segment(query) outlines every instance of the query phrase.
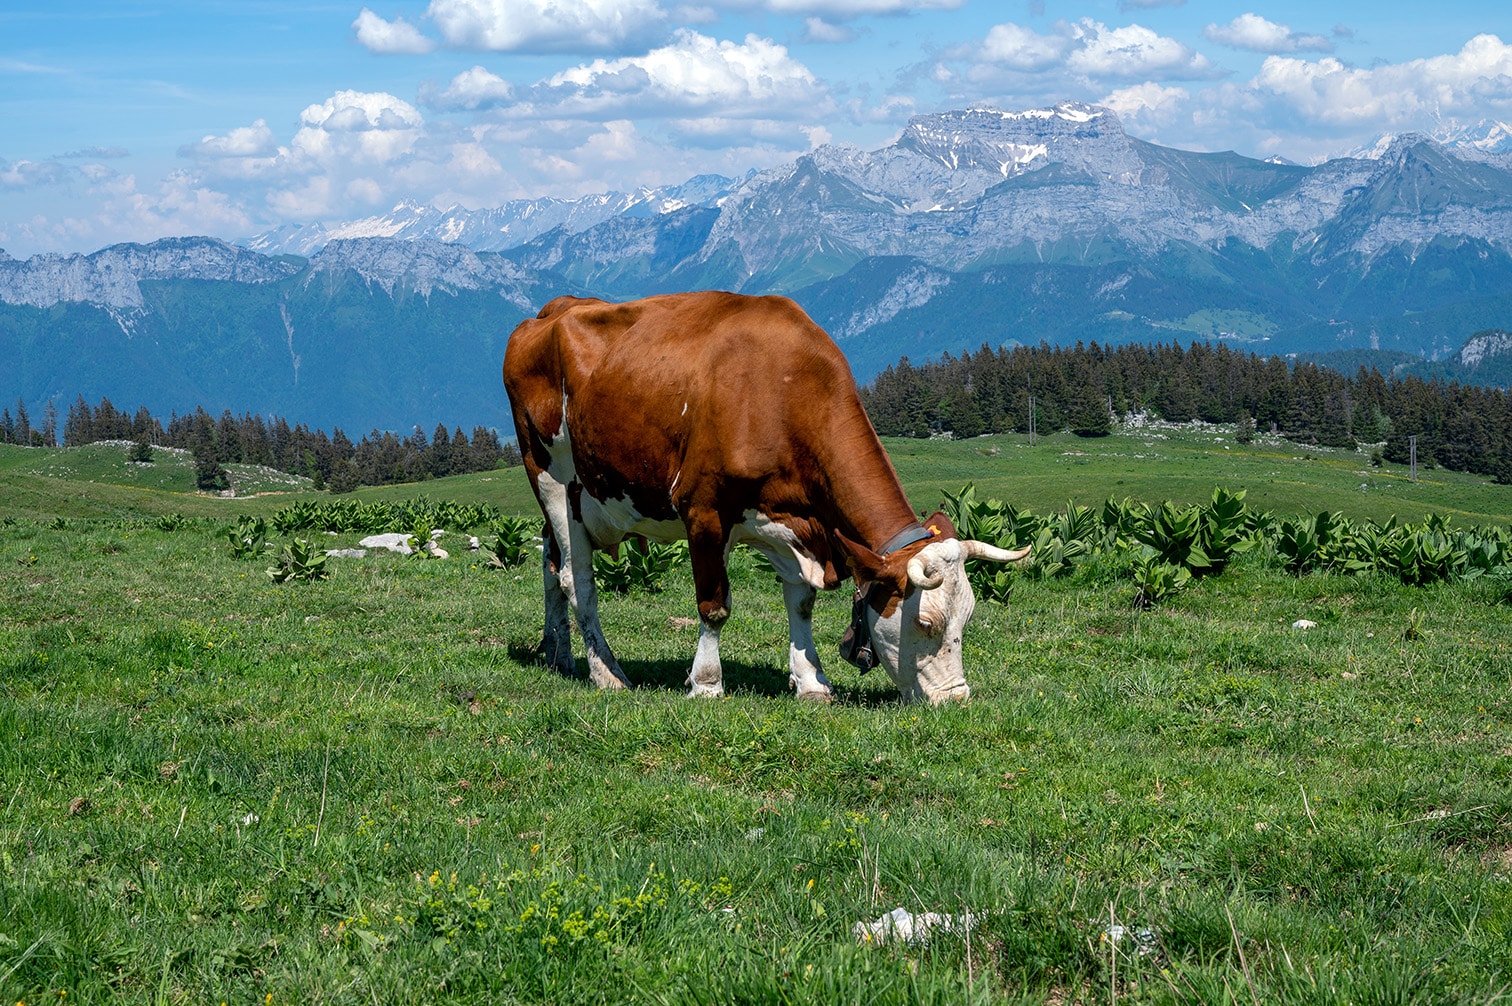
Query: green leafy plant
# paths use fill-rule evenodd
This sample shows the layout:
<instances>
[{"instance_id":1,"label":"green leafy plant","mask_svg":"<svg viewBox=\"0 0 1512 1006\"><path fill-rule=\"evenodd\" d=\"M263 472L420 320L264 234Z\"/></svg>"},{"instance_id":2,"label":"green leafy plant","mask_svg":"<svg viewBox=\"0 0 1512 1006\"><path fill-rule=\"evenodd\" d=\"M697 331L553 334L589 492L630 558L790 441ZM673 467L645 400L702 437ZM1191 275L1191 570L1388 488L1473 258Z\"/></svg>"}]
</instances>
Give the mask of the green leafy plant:
<instances>
[{"instance_id":1,"label":"green leafy plant","mask_svg":"<svg viewBox=\"0 0 1512 1006\"><path fill-rule=\"evenodd\" d=\"M190 518L180 513L175 512L159 516L154 522L154 526L160 531L169 532L175 532L183 530L191 526L193 522Z\"/></svg>"},{"instance_id":2,"label":"green leafy plant","mask_svg":"<svg viewBox=\"0 0 1512 1006\"><path fill-rule=\"evenodd\" d=\"M1192 578L1190 570L1183 566L1165 561L1150 548L1133 564L1133 574L1136 591L1133 604L1136 609L1146 610L1167 600L1186 586Z\"/></svg>"},{"instance_id":3,"label":"green leafy plant","mask_svg":"<svg viewBox=\"0 0 1512 1006\"><path fill-rule=\"evenodd\" d=\"M1231 492L1216 486L1209 503L1201 508L1200 544L1207 561L1203 568L1193 571L1205 575L1218 575L1238 555L1247 551L1255 545L1255 539L1250 535L1247 508L1244 502L1246 491Z\"/></svg>"},{"instance_id":4,"label":"green leafy plant","mask_svg":"<svg viewBox=\"0 0 1512 1006\"><path fill-rule=\"evenodd\" d=\"M311 582L327 578L330 572L326 567L326 555L315 543L302 539L295 539L279 554L275 564L266 570L267 574L274 583L297 581Z\"/></svg>"},{"instance_id":5,"label":"green leafy plant","mask_svg":"<svg viewBox=\"0 0 1512 1006\"><path fill-rule=\"evenodd\" d=\"M512 568L522 565L529 559L542 530L538 521L522 517L504 517L493 523L494 540L489 549L489 566L496 568Z\"/></svg>"},{"instance_id":6,"label":"green leafy plant","mask_svg":"<svg viewBox=\"0 0 1512 1006\"><path fill-rule=\"evenodd\" d=\"M595 576L601 588L618 593L627 593L633 590L655 593L662 591L662 581L667 572L684 560L688 551L687 542L668 544L653 543L637 536L621 543L618 556L611 556L607 551L595 551L594 556Z\"/></svg>"},{"instance_id":7,"label":"green leafy plant","mask_svg":"<svg viewBox=\"0 0 1512 1006\"><path fill-rule=\"evenodd\" d=\"M254 559L262 555L268 546L267 538L268 526L266 521L262 516L256 517L241 517L235 529L229 529L226 534L230 547L232 558L239 560L247 560Z\"/></svg>"},{"instance_id":8,"label":"green leafy plant","mask_svg":"<svg viewBox=\"0 0 1512 1006\"><path fill-rule=\"evenodd\" d=\"M1203 547L1204 527L1204 514L1200 507L1178 507L1168 501L1153 510L1134 528L1134 540L1152 550L1159 563L1182 567L1189 571L1209 569L1213 564Z\"/></svg>"}]
</instances>

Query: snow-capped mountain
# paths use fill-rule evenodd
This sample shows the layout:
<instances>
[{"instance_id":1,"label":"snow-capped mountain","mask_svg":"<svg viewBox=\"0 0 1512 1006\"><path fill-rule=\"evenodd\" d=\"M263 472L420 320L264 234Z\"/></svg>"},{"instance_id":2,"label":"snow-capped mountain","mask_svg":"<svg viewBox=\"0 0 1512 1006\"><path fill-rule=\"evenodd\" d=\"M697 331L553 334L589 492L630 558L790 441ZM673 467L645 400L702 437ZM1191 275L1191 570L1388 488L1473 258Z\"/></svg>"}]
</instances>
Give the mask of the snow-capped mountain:
<instances>
[{"instance_id":1,"label":"snow-capped mountain","mask_svg":"<svg viewBox=\"0 0 1512 1006\"><path fill-rule=\"evenodd\" d=\"M915 117L894 143L874 151L834 144L743 179L695 178L682 186L569 200L535 199L477 211L404 205L367 220L270 232L242 249L211 238L175 239L72 256L0 257L0 351L14 366L0 369L0 400L105 393L164 409L216 403L345 424L395 423L418 402L453 402L472 411L498 407L497 364L513 325L560 292L623 299L669 290L707 288L790 294L836 337L863 380L905 354L919 358L1014 342L1230 340L1267 353L1376 347L1445 360L1474 332L1507 328L1512 314L1512 155L1498 153L1490 126L1452 146L1418 133L1393 137L1366 156L1310 166L1166 148L1130 137L1106 107L1066 104L1021 112L975 109ZM386 375L420 375L395 398Z\"/></svg>"},{"instance_id":2,"label":"snow-capped mountain","mask_svg":"<svg viewBox=\"0 0 1512 1006\"><path fill-rule=\"evenodd\" d=\"M320 223L291 224L258 234L245 242L245 247L267 254L287 253L308 256L335 240L374 238L438 241L465 245L477 251L494 251L514 247L557 228L574 234L616 216L650 217L692 206L716 206L738 184L737 180L706 174L675 186L598 194L570 200L545 197L510 201L498 207L471 210L458 206L442 209L407 201L397 204L388 213L328 226Z\"/></svg>"},{"instance_id":3,"label":"snow-capped mountain","mask_svg":"<svg viewBox=\"0 0 1512 1006\"><path fill-rule=\"evenodd\" d=\"M1463 152L1473 151L1485 154L1512 154L1512 125L1496 120L1485 119L1469 125L1449 121L1423 135L1441 145ZM1370 143L1350 151L1344 156L1367 159L1378 159L1401 137L1413 134L1383 134Z\"/></svg>"}]
</instances>

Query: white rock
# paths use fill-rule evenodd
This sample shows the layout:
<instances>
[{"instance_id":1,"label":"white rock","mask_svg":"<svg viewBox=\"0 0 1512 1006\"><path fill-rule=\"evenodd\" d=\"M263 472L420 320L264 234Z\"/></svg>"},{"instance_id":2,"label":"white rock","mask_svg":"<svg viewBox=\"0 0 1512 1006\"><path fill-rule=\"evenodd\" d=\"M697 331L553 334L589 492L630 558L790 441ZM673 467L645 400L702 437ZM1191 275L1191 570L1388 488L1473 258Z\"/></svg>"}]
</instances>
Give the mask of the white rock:
<instances>
[{"instance_id":1,"label":"white rock","mask_svg":"<svg viewBox=\"0 0 1512 1006\"><path fill-rule=\"evenodd\" d=\"M411 537L410 535L394 532L368 536L360 541L359 545L365 548L381 548L407 555L412 554L414 550L409 544Z\"/></svg>"},{"instance_id":2,"label":"white rock","mask_svg":"<svg viewBox=\"0 0 1512 1006\"><path fill-rule=\"evenodd\" d=\"M1292 623L1292 629L1307 630L1317 627L1317 623L1307 619L1298 619Z\"/></svg>"},{"instance_id":3,"label":"white rock","mask_svg":"<svg viewBox=\"0 0 1512 1006\"><path fill-rule=\"evenodd\" d=\"M916 915L899 906L891 912L872 922L859 921L852 926L852 933L861 944L873 943L900 942L922 945L937 931L965 935L982 917L976 913L956 916L933 912Z\"/></svg>"}]
</instances>

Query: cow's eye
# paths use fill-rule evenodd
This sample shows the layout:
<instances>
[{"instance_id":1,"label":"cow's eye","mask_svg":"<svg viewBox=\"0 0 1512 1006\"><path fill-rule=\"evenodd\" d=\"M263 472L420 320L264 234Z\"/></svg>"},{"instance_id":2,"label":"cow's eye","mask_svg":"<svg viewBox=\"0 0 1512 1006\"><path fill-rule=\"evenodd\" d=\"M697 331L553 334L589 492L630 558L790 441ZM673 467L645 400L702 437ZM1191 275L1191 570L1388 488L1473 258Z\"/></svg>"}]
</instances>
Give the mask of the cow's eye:
<instances>
[{"instance_id":1,"label":"cow's eye","mask_svg":"<svg viewBox=\"0 0 1512 1006\"><path fill-rule=\"evenodd\" d=\"M935 631L935 626L932 620L924 616L916 616L914 619L915 624L921 632L927 635L933 635Z\"/></svg>"}]
</instances>

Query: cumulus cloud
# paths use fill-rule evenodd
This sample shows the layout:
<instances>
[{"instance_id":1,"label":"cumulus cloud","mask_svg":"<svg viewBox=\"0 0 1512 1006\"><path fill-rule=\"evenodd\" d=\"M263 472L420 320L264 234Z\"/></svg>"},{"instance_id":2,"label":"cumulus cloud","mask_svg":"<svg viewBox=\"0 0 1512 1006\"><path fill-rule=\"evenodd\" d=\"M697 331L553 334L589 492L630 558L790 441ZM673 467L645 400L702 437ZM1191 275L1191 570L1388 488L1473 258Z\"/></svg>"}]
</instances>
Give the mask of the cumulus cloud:
<instances>
[{"instance_id":1,"label":"cumulus cloud","mask_svg":"<svg viewBox=\"0 0 1512 1006\"><path fill-rule=\"evenodd\" d=\"M557 114L599 114L621 110L657 115L674 115L703 111L735 118L769 116L775 111L791 110L792 115L810 117L829 102L824 89L806 66L790 57L785 47L751 34L741 43L717 40L685 28L675 33L671 43L641 56L596 61L560 72L533 90L533 114L550 109Z\"/></svg>"},{"instance_id":2,"label":"cumulus cloud","mask_svg":"<svg viewBox=\"0 0 1512 1006\"><path fill-rule=\"evenodd\" d=\"M1011 22L993 26L979 45L958 50L953 55L974 63L978 80L991 75L995 69L1034 74L1059 68L1081 79L1126 79L1133 80L1202 79L1218 76L1220 71L1203 55L1174 39L1137 24L1112 28L1089 17L1074 22L1058 21L1047 34Z\"/></svg>"},{"instance_id":3,"label":"cumulus cloud","mask_svg":"<svg viewBox=\"0 0 1512 1006\"><path fill-rule=\"evenodd\" d=\"M1067 67L1074 72L1093 77L1146 77L1154 79L1191 79L1212 76L1216 70L1207 58L1178 41L1136 24L1111 29L1099 22L1084 17L1069 28L1075 44L1067 58Z\"/></svg>"},{"instance_id":4,"label":"cumulus cloud","mask_svg":"<svg viewBox=\"0 0 1512 1006\"><path fill-rule=\"evenodd\" d=\"M1343 126L1367 125L1385 129L1422 125L1443 115L1475 116L1492 113L1504 114L1512 105L1512 48L1495 35L1483 34L1470 39L1459 52L1369 68L1352 67L1331 56L1314 61L1275 55L1267 57L1248 89L1308 122Z\"/></svg>"},{"instance_id":5,"label":"cumulus cloud","mask_svg":"<svg viewBox=\"0 0 1512 1006\"><path fill-rule=\"evenodd\" d=\"M638 38L648 38L665 24L669 15L655 0L432 0L426 14L436 24L447 44L455 47L497 51L575 51L614 50Z\"/></svg>"},{"instance_id":6,"label":"cumulus cloud","mask_svg":"<svg viewBox=\"0 0 1512 1006\"><path fill-rule=\"evenodd\" d=\"M1065 34L1042 35L1029 28L1012 23L1004 23L992 27L983 41L980 52L981 58L987 62L1027 72L1044 69L1062 62L1074 44L1073 40Z\"/></svg>"},{"instance_id":7,"label":"cumulus cloud","mask_svg":"<svg viewBox=\"0 0 1512 1006\"><path fill-rule=\"evenodd\" d=\"M402 18L396 18L391 22L383 19L365 6L352 24L358 42L373 52L388 54L421 54L429 52L436 48L436 43Z\"/></svg>"},{"instance_id":8,"label":"cumulus cloud","mask_svg":"<svg viewBox=\"0 0 1512 1006\"><path fill-rule=\"evenodd\" d=\"M25 189L62 183L69 176L69 169L56 161L41 161L22 160L12 163L0 162L0 188L11 189Z\"/></svg>"},{"instance_id":9,"label":"cumulus cloud","mask_svg":"<svg viewBox=\"0 0 1512 1006\"><path fill-rule=\"evenodd\" d=\"M1258 52L1277 54L1304 51L1331 52L1334 46L1331 40L1321 35L1296 33L1286 25L1273 22L1253 13L1243 13L1225 25L1210 23L1204 29L1204 36L1213 42L1235 48Z\"/></svg>"},{"instance_id":10,"label":"cumulus cloud","mask_svg":"<svg viewBox=\"0 0 1512 1006\"><path fill-rule=\"evenodd\" d=\"M476 110L502 106L513 100L516 91L512 84L481 66L476 66L455 76L445 88L438 91L431 87L422 87L421 96L422 102L435 108L447 110Z\"/></svg>"},{"instance_id":11,"label":"cumulus cloud","mask_svg":"<svg viewBox=\"0 0 1512 1006\"><path fill-rule=\"evenodd\" d=\"M925 10L954 10L962 6L965 0L760 0L759 6L774 13L785 14L812 14L830 18L843 19L867 15L901 14Z\"/></svg>"},{"instance_id":12,"label":"cumulus cloud","mask_svg":"<svg viewBox=\"0 0 1512 1006\"><path fill-rule=\"evenodd\" d=\"M200 141L180 147L179 155L199 159L242 158L268 158L277 154L277 143L265 120L259 119L249 126L233 128L224 136L206 135Z\"/></svg>"}]
</instances>

